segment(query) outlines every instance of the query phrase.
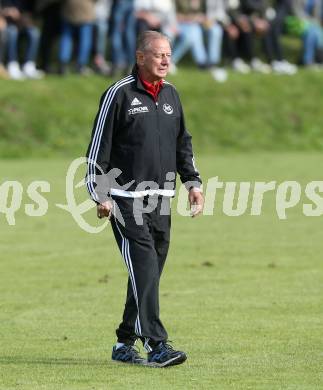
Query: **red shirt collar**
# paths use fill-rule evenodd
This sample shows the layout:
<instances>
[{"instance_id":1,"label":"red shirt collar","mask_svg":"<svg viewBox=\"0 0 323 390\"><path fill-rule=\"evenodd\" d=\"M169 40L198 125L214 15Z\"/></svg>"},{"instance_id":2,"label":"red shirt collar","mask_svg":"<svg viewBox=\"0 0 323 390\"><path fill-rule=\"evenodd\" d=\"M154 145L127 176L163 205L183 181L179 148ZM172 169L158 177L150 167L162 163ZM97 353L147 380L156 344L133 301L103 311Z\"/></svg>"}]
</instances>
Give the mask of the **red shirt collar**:
<instances>
[{"instance_id":1,"label":"red shirt collar","mask_svg":"<svg viewBox=\"0 0 323 390\"><path fill-rule=\"evenodd\" d=\"M156 84L151 83L145 80L139 75L139 77L141 81L143 86L148 93L153 97L156 102L160 91L163 86L163 80L158 81Z\"/></svg>"}]
</instances>

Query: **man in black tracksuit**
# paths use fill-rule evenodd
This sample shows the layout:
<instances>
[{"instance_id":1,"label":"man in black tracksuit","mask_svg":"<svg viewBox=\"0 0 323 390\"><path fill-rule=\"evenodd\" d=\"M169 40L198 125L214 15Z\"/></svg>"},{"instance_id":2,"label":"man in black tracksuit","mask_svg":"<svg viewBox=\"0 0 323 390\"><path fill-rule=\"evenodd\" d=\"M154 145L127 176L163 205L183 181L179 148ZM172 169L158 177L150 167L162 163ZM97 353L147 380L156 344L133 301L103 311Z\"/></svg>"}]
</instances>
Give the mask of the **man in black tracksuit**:
<instances>
[{"instance_id":1,"label":"man in black tracksuit","mask_svg":"<svg viewBox=\"0 0 323 390\"><path fill-rule=\"evenodd\" d=\"M163 367L182 363L187 359L184 352L174 350L167 342L167 333L159 317L159 281L168 252L170 232L170 199L174 196L177 171L189 192L189 200L192 207L192 217L201 214L203 207L203 196L200 189L201 181L198 172L195 168L190 136L185 127L183 113L179 97L175 88L164 80L169 68L171 51L168 39L160 33L148 31L139 36L137 51L137 63L132 74L116 82L103 94L95 121L90 144L87 153L88 161L87 184L91 197L97 204L98 217L111 217L112 228L129 273L127 296L123 320L116 332L118 340L112 351L112 360L130 363L142 363ZM148 354L148 362L140 357L133 346L137 338L141 339Z\"/></svg>"}]
</instances>

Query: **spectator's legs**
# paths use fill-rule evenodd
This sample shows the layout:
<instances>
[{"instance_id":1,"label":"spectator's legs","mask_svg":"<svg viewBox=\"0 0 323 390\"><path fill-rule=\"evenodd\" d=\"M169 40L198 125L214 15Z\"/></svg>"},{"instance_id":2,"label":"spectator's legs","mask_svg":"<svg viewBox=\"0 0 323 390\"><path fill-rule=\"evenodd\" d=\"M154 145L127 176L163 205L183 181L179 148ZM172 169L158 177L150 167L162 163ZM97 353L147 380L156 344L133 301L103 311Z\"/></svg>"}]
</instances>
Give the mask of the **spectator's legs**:
<instances>
[{"instance_id":1,"label":"spectator's legs","mask_svg":"<svg viewBox=\"0 0 323 390\"><path fill-rule=\"evenodd\" d=\"M315 54L319 39L320 35L320 31L318 26L310 25L305 32L303 36L303 54L302 58L304 66L305 65L310 65L314 63L315 59Z\"/></svg>"},{"instance_id":2,"label":"spectator's legs","mask_svg":"<svg viewBox=\"0 0 323 390\"><path fill-rule=\"evenodd\" d=\"M241 56L249 62L250 61L254 58L253 36L253 32L244 32L240 29L240 35L239 44L241 52Z\"/></svg>"},{"instance_id":3,"label":"spectator's legs","mask_svg":"<svg viewBox=\"0 0 323 390\"><path fill-rule=\"evenodd\" d=\"M263 38L263 40L264 50L269 63L273 61L275 58L275 40L277 37L275 36L275 32L273 29L273 25L272 23L268 32Z\"/></svg>"},{"instance_id":4,"label":"spectator's legs","mask_svg":"<svg viewBox=\"0 0 323 390\"><path fill-rule=\"evenodd\" d=\"M276 18L272 21L269 33L269 37L271 35L272 48L272 52L270 54L270 47L267 51L268 60L272 62L273 69L277 71L277 65L278 67L278 72L282 73L293 74L297 72L297 67L284 60L284 56L280 39L282 33L285 20L287 15L293 13L294 9L293 0L285 0L276 2ZM266 52L266 45L265 50Z\"/></svg>"},{"instance_id":5,"label":"spectator's legs","mask_svg":"<svg viewBox=\"0 0 323 390\"><path fill-rule=\"evenodd\" d=\"M18 60L18 53L17 55L18 49L18 34L19 34L17 26L12 24L8 24L6 32L7 32L7 46L8 50L7 51L8 63L13 62L17 62Z\"/></svg>"},{"instance_id":6,"label":"spectator's legs","mask_svg":"<svg viewBox=\"0 0 323 390\"><path fill-rule=\"evenodd\" d=\"M207 64L207 55L204 43L203 36L203 31L200 25L195 23L191 25L191 49L194 61L196 62L198 66L205 67Z\"/></svg>"},{"instance_id":7,"label":"spectator's legs","mask_svg":"<svg viewBox=\"0 0 323 390\"><path fill-rule=\"evenodd\" d=\"M92 46L93 30L93 24L89 23L85 23L80 25L79 26L79 45L77 62L78 70L80 71L88 64L89 60L89 58Z\"/></svg>"},{"instance_id":8,"label":"spectator's legs","mask_svg":"<svg viewBox=\"0 0 323 390\"><path fill-rule=\"evenodd\" d=\"M0 78L8 78L8 74L3 64L4 57L4 53L6 46L6 36L5 29L0 29Z\"/></svg>"},{"instance_id":9,"label":"spectator's legs","mask_svg":"<svg viewBox=\"0 0 323 390\"><path fill-rule=\"evenodd\" d=\"M199 24L191 23L180 23L179 26L180 34L176 41L172 57L172 61L175 65L179 62L189 49L191 49L193 58L196 64L201 67L205 67L207 64L207 55L203 39L203 32L201 27Z\"/></svg>"},{"instance_id":10,"label":"spectator's legs","mask_svg":"<svg viewBox=\"0 0 323 390\"><path fill-rule=\"evenodd\" d=\"M73 41L73 30L74 30L73 26L69 23L65 21L64 21L62 25L62 29L60 41L59 52L59 60L62 66L67 65L71 58L72 53Z\"/></svg>"},{"instance_id":11,"label":"spectator's legs","mask_svg":"<svg viewBox=\"0 0 323 390\"><path fill-rule=\"evenodd\" d=\"M125 51L127 65L128 67L133 65L135 58L136 36L136 19L135 19L133 3L128 1L126 6L125 13L125 45L126 53Z\"/></svg>"},{"instance_id":12,"label":"spectator's legs","mask_svg":"<svg viewBox=\"0 0 323 390\"><path fill-rule=\"evenodd\" d=\"M273 21L268 32L263 38L264 48L268 61L269 62L271 62L275 60L280 61L284 60L283 59L282 48L280 42L280 26L275 23L277 22Z\"/></svg>"},{"instance_id":13,"label":"spectator's legs","mask_svg":"<svg viewBox=\"0 0 323 390\"><path fill-rule=\"evenodd\" d=\"M251 67L254 71L262 73L267 74L271 72L271 66L261 61L259 58L255 57L254 46L254 40L256 33L251 30L250 32L242 32L241 30L240 39L241 37L240 43L242 44L241 48L245 58L250 62ZM268 34L268 32L265 33Z\"/></svg>"},{"instance_id":14,"label":"spectator's legs","mask_svg":"<svg viewBox=\"0 0 323 390\"><path fill-rule=\"evenodd\" d=\"M96 31L95 46L95 55L93 60L95 68L97 72L103 75L109 75L111 70L111 69L105 58L106 56L107 37L108 31L108 20L99 18L95 22L94 26Z\"/></svg>"},{"instance_id":15,"label":"spectator's legs","mask_svg":"<svg viewBox=\"0 0 323 390\"><path fill-rule=\"evenodd\" d=\"M223 41L225 53L225 55L231 62L235 59L238 58L237 41L237 39L232 39L226 31L224 31Z\"/></svg>"},{"instance_id":16,"label":"spectator's legs","mask_svg":"<svg viewBox=\"0 0 323 390\"><path fill-rule=\"evenodd\" d=\"M0 64L4 63L3 62L4 56L4 52L6 45L6 37L5 30L1 30L0 28Z\"/></svg>"},{"instance_id":17,"label":"spectator's legs","mask_svg":"<svg viewBox=\"0 0 323 390\"><path fill-rule=\"evenodd\" d=\"M283 61L283 55L282 46L280 42L280 38L283 28L284 23L286 16L290 11L290 7L289 0L286 0L281 3L276 10L276 15L275 19L271 22L269 31L264 38L264 48L269 62L275 61Z\"/></svg>"},{"instance_id":18,"label":"spectator's legs","mask_svg":"<svg viewBox=\"0 0 323 390\"><path fill-rule=\"evenodd\" d=\"M40 42L40 62L41 68L45 70L46 72L50 70L51 58L51 54L54 43L60 32L60 5L55 3L49 6L44 10L42 14L43 22L41 35Z\"/></svg>"},{"instance_id":19,"label":"spectator's legs","mask_svg":"<svg viewBox=\"0 0 323 390\"><path fill-rule=\"evenodd\" d=\"M267 34L263 37L264 50L266 54L268 62L271 63L272 69L275 73L283 74L287 74L291 75L297 73L297 66L288 62L284 59L282 47L280 40L281 34L283 27L284 22L287 11L286 7L280 7L277 11L277 15L275 19L271 22L270 28Z\"/></svg>"},{"instance_id":20,"label":"spectator's legs","mask_svg":"<svg viewBox=\"0 0 323 390\"><path fill-rule=\"evenodd\" d=\"M284 58L282 46L280 42L280 38L282 33L286 17L289 13L293 12L292 1L290 0L284 0L281 4L276 10L276 17L272 23L270 32L274 35L272 41L274 45L275 58L272 58L279 61L283 61Z\"/></svg>"},{"instance_id":21,"label":"spectator's legs","mask_svg":"<svg viewBox=\"0 0 323 390\"><path fill-rule=\"evenodd\" d=\"M240 31L237 25L231 24L224 30L224 47L226 54L230 61L234 70L240 73L245 74L250 72L250 66L243 61L239 56L239 52L238 50Z\"/></svg>"},{"instance_id":22,"label":"spectator's legs","mask_svg":"<svg viewBox=\"0 0 323 390\"><path fill-rule=\"evenodd\" d=\"M27 44L24 64L22 68L24 74L27 78L38 79L43 78L43 72L36 70L36 58L38 50L39 43L40 33L37 27L34 26L24 27L24 33L27 39Z\"/></svg>"},{"instance_id":23,"label":"spectator's legs","mask_svg":"<svg viewBox=\"0 0 323 390\"><path fill-rule=\"evenodd\" d=\"M112 11L112 31L111 35L112 57L112 62L115 67L120 68L124 68L126 61L125 57L123 41L124 21L124 11L125 1L121 0L117 2L116 1Z\"/></svg>"},{"instance_id":24,"label":"spectator's legs","mask_svg":"<svg viewBox=\"0 0 323 390\"><path fill-rule=\"evenodd\" d=\"M7 44L7 60L8 64L7 66L9 75L11 79L20 80L24 78L24 76L20 68L18 61L18 42L19 32L17 26L9 23L6 30Z\"/></svg>"},{"instance_id":25,"label":"spectator's legs","mask_svg":"<svg viewBox=\"0 0 323 390\"><path fill-rule=\"evenodd\" d=\"M191 44L190 29L190 25L185 23L179 23L178 27L179 29L179 35L176 40L175 43L172 56L172 61L175 65L176 64L180 61L185 54L190 48Z\"/></svg>"},{"instance_id":26,"label":"spectator's legs","mask_svg":"<svg viewBox=\"0 0 323 390\"><path fill-rule=\"evenodd\" d=\"M222 51L223 33L223 29L221 25L217 23L215 23L206 31L207 35L207 44L208 64L211 68L210 71L212 76L216 81L221 82L225 82L228 76L226 70L221 68L218 66L221 61Z\"/></svg>"},{"instance_id":27,"label":"spectator's legs","mask_svg":"<svg viewBox=\"0 0 323 390\"><path fill-rule=\"evenodd\" d=\"M97 19L95 22L96 35L95 46L95 54L105 59L107 42L108 26L108 21L105 19Z\"/></svg>"},{"instance_id":28,"label":"spectator's legs","mask_svg":"<svg viewBox=\"0 0 323 390\"><path fill-rule=\"evenodd\" d=\"M27 44L25 58L25 62L31 62L29 61L35 62L35 61L37 54L39 43L40 33L37 27L31 26L26 28L25 29L25 33L27 37Z\"/></svg>"},{"instance_id":29,"label":"spectator's legs","mask_svg":"<svg viewBox=\"0 0 323 390\"><path fill-rule=\"evenodd\" d=\"M209 65L217 65L221 60L222 41L223 35L223 30L221 26L217 23L215 23L212 27L207 30L207 43L208 59Z\"/></svg>"}]
</instances>

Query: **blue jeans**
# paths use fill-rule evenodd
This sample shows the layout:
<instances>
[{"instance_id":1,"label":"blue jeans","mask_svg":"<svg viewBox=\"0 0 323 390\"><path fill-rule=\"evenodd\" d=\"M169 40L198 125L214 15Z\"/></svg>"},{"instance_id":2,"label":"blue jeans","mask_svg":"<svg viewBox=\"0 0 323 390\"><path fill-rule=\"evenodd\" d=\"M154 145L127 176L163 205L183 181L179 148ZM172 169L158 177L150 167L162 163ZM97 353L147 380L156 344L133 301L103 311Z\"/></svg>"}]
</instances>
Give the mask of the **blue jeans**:
<instances>
[{"instance_id":1,"label":"blue jeans","mask_svg":"<svg viewBox=\"0 0 323 390\"><path fill-rule=\"evenodd\" d=\"M206 30L207 40L207 45L208 61L209 65L214 65L218 64L221 60L222 43L223 35L223 30L221 26L217 23L214 23L211 28L210 28Z\"/></svg>"},{"instance_id":2,"label":"blue jeans","mask_svg":"<svg viewBox=\"0 0 323 390\"><path fill-rule=\"evenodd\" d=\"M40 33L37 27L31 26L33 27L26 27L21 30L22 34L26 35L27 41L26 51L24 57L24 62L32 61L36 61L36 59L39 43ZM18 61L18 49L19 31L16 25L12 24L8 24L6 31L6 35L8 51L8 62Z\"/></svg>"},{"instance_id":3,"label":"blue jeans","mask_svg":"<svg viewBox=\"0 0 323 390\"><path fill-rule=\"evenodd\" d=\"M320 26L312 24L311 24L304 33L303 36L303 64L306 65L314 64L315 60L316 51L318 47L322 47L322 38L323 32Z\"/></svg>"},{"instance_id":4,"label":"blue jeans","mask_svg":"<svg viewBox=\"0 0 323 390\"><path fill-rule=\"evenodd\" d=\"M73 37L74 33L77 33L79 38L79 44L77 56L77 65L81 67L87 65L89 61L89 58L92 46L93 28L93 23L87 23L76 25L70 23L66 21L63 21L61 37L60 41L59 54L59 59L62 64L67 64L71 60L73 45Z\"/></svg>"},{"instance_id":5,"label":"blue jeans","mask_svg":"<svg viewBox=\"0 0 323 390\"><path fill-rule=\"evenodd\" d=\"M112 27L111 36L112 58L112 63L117 66L128 66L134 63L135 55L136 37L134 9L133 0L119 0L114 3L112 10Z\"/></svg>"},{"instance_id":6,"label":"blue jeans","mask_svg":"<svg viewBox=\"0 0 323 390\"><path fill-rule=\"evenodd\" d=\"M95 53L100 56L105 57L106 51L107 41L108 25L108 21L105 19L97 19L95 22L96 36Z\"/></svg>"},{"instance_id":7,"label":"blue jeans","mask_svg":"<svg viewBox=\"0 0 323 390\"><path fill-rule=\"evenodd\" d=\"M207 55L206 50L204 44L203 35L203 31L201 27L198 23L179 23L178 27L179 29L179 35L175 43L172 58L173 63L176 64L181 60L188 50L191 50L192 54L194 60L198 65L203 66L207 64Z\"/></svg>"}]
</instances>

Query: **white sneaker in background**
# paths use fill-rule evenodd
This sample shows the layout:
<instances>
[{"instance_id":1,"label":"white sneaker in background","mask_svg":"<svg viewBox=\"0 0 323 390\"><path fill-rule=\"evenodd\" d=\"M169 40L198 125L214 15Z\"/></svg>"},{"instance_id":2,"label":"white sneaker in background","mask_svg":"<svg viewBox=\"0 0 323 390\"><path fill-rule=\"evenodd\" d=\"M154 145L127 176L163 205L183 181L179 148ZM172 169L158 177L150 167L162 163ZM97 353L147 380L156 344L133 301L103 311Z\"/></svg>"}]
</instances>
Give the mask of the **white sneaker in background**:
<instances>
[{"instance_id":1,"label":"white sneaker in background","mask_svg":"<svg viewBox=\"0 0 323 390\"><path fill-rule=\"evenodd\" d=\"M253 70L260 73L267 74L271 73L271 66L263 62L259 59L257 58L253 58L251 62L251 66Z\"/></svg>"},{"instance_id":2,"label":"white sneaker in background","mask_svg":"<svg viewBox=\"0 0 323 390\"><path fill-rule=\"evenodd\" d=\"M284 67L287 74L292 75L296 74L298 70L297 66L296 65L289 62L285 60L283 60L282 63Z\"/></svg>"},{"instance_id":3,"label":"white sneaker in background","mask_svg":"<svg viewBox=\"0 0 323 390\"><path fill-rule=\"evenodd\" d=\"M250 66L246 63L240 58L237 58L233 60L232 64L232 68L236 71L243 74L247 74L250 73Z\"/></svg>"},{"instance_id":4,"label":"white sneaker in background","mask_svg":"<svg viewBox=\"0 0 323 390\"><path fill-rule=\"evenodd\" d=\"M285 61L274 61L271 63L273 72L279 74L293 75L297 73L297 66L288 62L289 61L283 60Z\"/></svg>"},{"instance_id":5,"label":"white sneaker in background","mask_svg":"<svg viewBox=\"0 0 323 390\"><path fill-rule=\"evenodd\" d=\"M271 62L272 69L274 73L279 74L285 74L284 68L282 62L283 61L277 61L275 60Z\"/></svg>"},{"instance_id":6,"label":"white sneaker in background","mask_svg":"<svg viewBox=\"0 0 323 390\"><path fill-rule=\"evenodd\" d=\"M22 70L24 74L27 78L34 79L40 79L44 77L44 72L38 70L37 71L35 62L31 61L28 61L23 65Z\"/></svg>"},{"instance_id":7,"label":"white sneaker in background","mask_svg":"<svg viewBox=\"0 0 323 390\"><path fill-rule=\"evenodd\" d=\"M218 82L222 83L226 81L227 81L228 75L226 70L222 68L217 67L213 67L210 71L213 78Z\"/></svg>"},{"instance_id":8,"label":"white sneaker in background","mask_svg":"<svg viewBox=\"0 0 323 390\"><path fill-rule=\"evenodd\" d=\"M21 80L25 79L25 77L20 68L19 63L15 61L8 62L7 69L10 79L17 80Z\"/></svg>"}]
</instances>

